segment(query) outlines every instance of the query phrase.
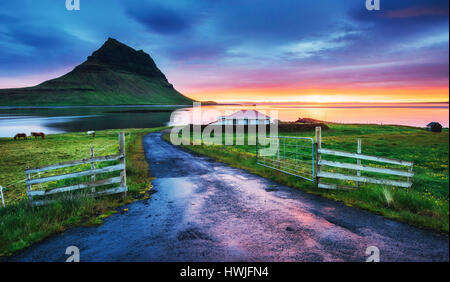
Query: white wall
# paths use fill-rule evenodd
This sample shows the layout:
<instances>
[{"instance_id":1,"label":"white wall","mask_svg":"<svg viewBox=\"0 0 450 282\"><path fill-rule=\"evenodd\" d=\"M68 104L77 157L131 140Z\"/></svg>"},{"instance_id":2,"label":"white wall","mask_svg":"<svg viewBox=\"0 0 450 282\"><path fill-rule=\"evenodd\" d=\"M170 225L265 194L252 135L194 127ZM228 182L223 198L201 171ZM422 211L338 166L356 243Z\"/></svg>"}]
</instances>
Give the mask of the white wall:
<instances>
[{"instance_id":1,"label":"white wall","mask_svg":"<svg viewBox=\"0 0 450 282\"><path fill-rule=\"evenodd\" d=\"M270 124L270 119L239 119L235 121L237 125L258 125L261 121L261 124ZM226 125L233 125L233 119L227 119L223 121L223 120L218 121L215 123L213 124Z\"/></svg>"}]
</instances>

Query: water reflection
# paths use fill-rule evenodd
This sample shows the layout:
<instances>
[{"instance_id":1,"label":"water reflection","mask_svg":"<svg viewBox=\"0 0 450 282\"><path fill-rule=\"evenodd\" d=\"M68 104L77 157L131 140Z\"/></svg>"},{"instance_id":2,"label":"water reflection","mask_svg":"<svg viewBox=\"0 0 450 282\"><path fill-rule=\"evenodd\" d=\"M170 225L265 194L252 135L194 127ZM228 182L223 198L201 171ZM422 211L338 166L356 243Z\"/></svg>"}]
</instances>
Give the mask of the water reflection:
<instances>
[{"instance_id":1,"label":"water reflection","mask_svg":"<svg viewBox=\"0 0 450 282\"><path fill-rule=\"evenodd\" d=\"M40 131L50 134L55 133L124 128L146 128L162 126L169 124L186 124L192 121L193 108L177 106L116 106L58 107L23 107L19 108L9 107L0 107L0 137L11 137L20 131L28 134L32 131ZM440 122L444 127L449 127L449 103L396 104L328 104L306 103L280 103L276 104L221 105L202 106L201 124L216 121L219 116L226 115L242 109L254 109L268 114L274 110L278 112L278 119L285 121L294 121L301 117L341 123L359 123L394 124L423 127L432 121Z\"/></svg>"},{"instance_id":2,"label":"water reflection","mask_svg":"<svg viewBox=\"0 0 450 282\"><path fill-rule=\"evenodd\" d=\"M0 107L0 137L11 137L20 131L28 134L32 131L41 131L50 134L54 133L73 132L92 130L114 129L127 128L146 128L162 126L166 125L170 119L171 112L181 107L164 107L166 106L157 107L151 106L147 107L138 106L134 107L79 107L75 108L67 107L41 108L8 108Z\"/></svg>"},{"instance_id":3,"label":"water reflection","mask_svg":"<svg viewBox=\"0 0 450 282\"><path fill-rule=\"evenodd\" d=\"M234 105L202 106L202 110L201 123L208 123L216 121L218 117L240 110L256 110L269 115L271 111L277 111L278 119L282 121L294 121L300 118L311 118L326 121L340 123L383 124L402 125L421 127L425 127L428 123L433 121L441 123L445 127L449 127L449 107L448 103L393 104L367 104L360 103L356 104L282 104ZM185 111L177 111L175 120L171 124L182 124L192 120L193 110L194 109L190 108Z\"/></svg>"}]
</instances>

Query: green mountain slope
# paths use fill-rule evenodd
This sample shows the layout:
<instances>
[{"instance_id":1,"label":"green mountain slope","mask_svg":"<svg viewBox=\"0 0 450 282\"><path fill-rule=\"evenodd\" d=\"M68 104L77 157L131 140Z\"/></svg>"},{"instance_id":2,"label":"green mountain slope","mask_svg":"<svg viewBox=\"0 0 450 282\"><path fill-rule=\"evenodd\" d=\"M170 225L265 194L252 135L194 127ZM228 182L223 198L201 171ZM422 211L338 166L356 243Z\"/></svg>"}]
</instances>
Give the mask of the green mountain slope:
<instances>
[{"instance_id":1,"label":"green mountain slope","mask_svg":"<svg viewBox=\"0 0 450 282\"><path fill-rule=\"evenodd\" d=\"M44 82L33 87L10 89L0 89L0 105L99 105L140 104L191 104L192 100L184 96L172 87L165 76L158 68L152 58L142 50L137 51L132 48L113 39L109 38L100 49L96 51L83 63L70 72L58 78Z\"/></svg>"}]
</instances>

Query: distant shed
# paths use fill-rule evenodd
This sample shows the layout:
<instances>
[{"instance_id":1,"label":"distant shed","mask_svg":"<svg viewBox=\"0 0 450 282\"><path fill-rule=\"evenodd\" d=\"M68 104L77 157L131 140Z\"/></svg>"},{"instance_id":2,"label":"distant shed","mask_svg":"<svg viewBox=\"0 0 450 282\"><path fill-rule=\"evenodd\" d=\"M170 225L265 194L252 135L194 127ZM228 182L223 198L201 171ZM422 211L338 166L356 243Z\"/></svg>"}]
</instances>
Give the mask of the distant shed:
<instances>
[{"instance_id":1,"label":"distant shed","mask_svg":"<svg viewBox=\"0 0 450 282\"><path fill-rule=\"evenodd\" d=\"M428 124L426 128L427 128L428 131L435 132L442 132L442 130L443 126L440 123L436 122L432 122Z\"/></svg>"}]
</instances>

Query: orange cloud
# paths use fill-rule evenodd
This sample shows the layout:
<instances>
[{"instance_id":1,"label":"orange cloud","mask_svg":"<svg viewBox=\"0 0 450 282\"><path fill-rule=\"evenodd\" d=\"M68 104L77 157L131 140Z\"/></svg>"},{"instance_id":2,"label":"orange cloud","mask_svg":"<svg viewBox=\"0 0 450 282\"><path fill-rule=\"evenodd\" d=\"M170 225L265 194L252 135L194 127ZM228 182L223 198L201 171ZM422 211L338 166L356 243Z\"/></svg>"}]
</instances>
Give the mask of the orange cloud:
<instances>
[{"instance_id":1,"label":"orange cloud","mask_svg":"<svg viewBox=\"0 0 450 282\"><path fill-rule=\"evenodd\" d=\"M181 91L186 95L194 99L202 101L231 102L247 101L256 102L319 102L323 103L330 102L449 102L449 86L435 87L407 87L385 88L356 88L348 87L296 89L279 87L265 87L267 88L239 88L217 89L195 91Z\"/></svg>"}]
</instances>

